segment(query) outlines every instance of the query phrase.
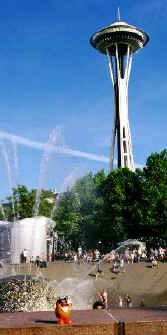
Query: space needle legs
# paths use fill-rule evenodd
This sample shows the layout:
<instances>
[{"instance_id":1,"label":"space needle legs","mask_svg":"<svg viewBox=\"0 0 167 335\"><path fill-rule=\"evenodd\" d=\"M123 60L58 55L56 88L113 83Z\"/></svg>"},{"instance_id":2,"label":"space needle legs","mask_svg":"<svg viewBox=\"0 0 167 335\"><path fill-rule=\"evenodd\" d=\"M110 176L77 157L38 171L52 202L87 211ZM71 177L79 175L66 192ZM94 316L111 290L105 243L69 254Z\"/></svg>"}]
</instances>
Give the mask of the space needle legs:
<instances>
[{"instance_id":1,"label":"space needle legs","mask_svg":"<svg viewBox=\"0 0 167 335\"><path fill-rule=\"evenodd\" d=\"M130 48L127 44L127 50L126 54L122 55L120 50L119 44L115 43L115 56L111 56L108 48L106 48L106 52L108 60L109 66L110 75L114 90L114 110L113 127L111 141L110 166L110 171L113 169L114 157L115 140L117 136L118 163L118 167L127 167L133 171L135 170L132 151L132 147L130 130L128 116L128 84L130 75L132 59L132 55L130 52Z\"/></svg>"}]
</instances>

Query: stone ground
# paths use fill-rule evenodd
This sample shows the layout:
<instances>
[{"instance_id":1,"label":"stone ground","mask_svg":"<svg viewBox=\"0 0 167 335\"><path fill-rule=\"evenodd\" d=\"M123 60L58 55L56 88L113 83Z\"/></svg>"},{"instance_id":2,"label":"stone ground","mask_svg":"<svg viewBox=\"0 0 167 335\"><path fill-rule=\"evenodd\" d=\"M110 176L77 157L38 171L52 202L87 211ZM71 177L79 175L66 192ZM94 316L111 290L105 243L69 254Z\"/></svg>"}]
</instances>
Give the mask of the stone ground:
<instances>
[{"instance_id":1,"label":"stone ground","mask_svg":"<svg viewBox=\"0 0 167 335\"><path fill-rule=\"evenodd\" d=\"M96 279L96 265L90 265L82 264L80 265L72 263L66 263L62 261L49 264L48 268L43 268L38 270L33 266L30 272L27 264L21 265L19 269L10 265L5 275L9 275L12 271L13 275L17 272L17 275L39 275L50 280L55 280L59 282L66 278L78 278L82 280L88 278L92 279L97 291L102 290L103 288L107 289L109 297L109 306L117 306L117 300L119 295L123 296L128 293L132 297L133 306L139 306L142 299L144 299L145 307L154 306L163 306L167 305L167 264L160 263L159 268L157 269L152 269L150 263L126 264L124 270L118 274L112 273L112 265L107 263L102 265L102 272Z\"/></svg>"},{"instance_id":2,"label":"stone ground","mask_svg":"<svg viewBox=\"0 0 167 335\"><path fill-rule=\"evenodd\" d=\"M109 324L122 321L125 322L139 322L143 321L147 322L156 321L167 321L167 315L166 311L157 310L149 309L137 309L131 308L133 309L113 309L106 311L107 310L77 311L72 311L71 317L73 325L82 325L82 326L86 324L91 325ZM0 327L7 328L17 328L45 326L49 325L54 327L57 323L57 318L53 312L32 312L26 313L0 313ZM101 332L97 333L101 335Z\"/></svg>"}]
</instances>

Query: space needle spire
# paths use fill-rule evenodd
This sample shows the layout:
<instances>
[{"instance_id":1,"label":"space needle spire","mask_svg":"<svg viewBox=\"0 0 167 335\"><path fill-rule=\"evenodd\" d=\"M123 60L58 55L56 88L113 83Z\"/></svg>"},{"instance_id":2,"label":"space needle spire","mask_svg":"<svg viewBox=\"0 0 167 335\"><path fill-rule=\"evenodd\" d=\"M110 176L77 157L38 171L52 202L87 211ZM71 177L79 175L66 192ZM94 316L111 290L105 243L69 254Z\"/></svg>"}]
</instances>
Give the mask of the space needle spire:
<instances>
[{"instance_id":1,"label":"space needle spire","mask_svg":"<svg viewBox=\"0 0 167 335\"><path fill-rule=\"evenodd\" d=\"M118 22L122 21L121 20L120 11L120 7L118 7Z\"/></svg>"},{"instance_id":2,"label":"space needle spire","mask_svg":"<svg viewBox=\"0 0 167 335\"><path fill-rule=\"evenodd\" d=\"M132 150L131 136L128 115L128 85L130 76L132 60L132 55L145 46L149 40L149 36L143 31L134 26L133 26L121 21L120 10L118 7L118 20L112 24L93 34L90 39L91 45L96 49L107 56L108 60L110 75L114 90L114 114L113 129L111 141L110 170L110 172L113 168L114 157L115 141L117 137L117 140L118 167L127 167L133 171L135 170Z\"/></svg>"}]
</instances>

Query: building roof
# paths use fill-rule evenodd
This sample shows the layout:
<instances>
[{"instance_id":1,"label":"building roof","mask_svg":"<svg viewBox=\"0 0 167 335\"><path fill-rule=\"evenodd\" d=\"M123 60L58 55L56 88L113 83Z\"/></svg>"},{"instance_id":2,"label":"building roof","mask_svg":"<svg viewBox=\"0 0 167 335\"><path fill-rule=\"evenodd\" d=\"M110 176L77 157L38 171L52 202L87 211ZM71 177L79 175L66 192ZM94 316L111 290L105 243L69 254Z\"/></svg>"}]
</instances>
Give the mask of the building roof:
<instances>
[{"instance_id":1,"label":"building roof","mask_svg":"<svg viewBox=\"0 0 167 335\"><path fill-rule=\"evenodd\" d=\"M92 46L101 52L105 54L107 53L107 48L108 50L110 55L115 55L115 45L118 44L123 46L122 50L123 54L127 54L127 46L131 47L130 48L130 53L134 53L146 45L149 40L149 36L143 31L136 27L132 25L127 24L126 22L121 21L117 21L108 26L93 34L90 39L90 42Z\"/></svg>"}]
</instances>

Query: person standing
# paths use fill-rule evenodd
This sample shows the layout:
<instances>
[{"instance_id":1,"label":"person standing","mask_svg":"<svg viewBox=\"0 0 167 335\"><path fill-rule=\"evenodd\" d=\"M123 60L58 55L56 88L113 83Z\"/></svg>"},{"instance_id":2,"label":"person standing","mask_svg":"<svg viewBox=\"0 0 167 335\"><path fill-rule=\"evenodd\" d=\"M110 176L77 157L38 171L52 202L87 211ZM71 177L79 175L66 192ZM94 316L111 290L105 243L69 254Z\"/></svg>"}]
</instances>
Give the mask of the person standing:
<instances>
[{"instance_id":1,"label":"person standing","mask_svg":"<svg viewBox=\"0 0 167 335\"><path fill-rule=\"evenodd\" d=\"M80 245L78 248L78 264L80 265L81 264L82 254L82 248Z\"/></svg>"},{"instance_id":2,"label":"person standing","mask_svg":"<svg viewBox=\"0 0 167 335\"><path fill-rule=\"evenodd\" d=\"M125 307L128 308L132 307L132 301L129 295L127 293L124 299Z\"/></svg>"},{"instance_id":3,"label":"person standing","mask_svg":"<svg viewBox=\"0 0 167 335\"><path fill-rule=\"evenodd\" d=\"M77 262L77 260L78 258L76 253L75 252L73 257L74 261L75 265Z\"/></svg>"},{"instance_id":4,"label":"person standing","mask_svg":"<svg viewBox=\"0 0 167 335\"><path fill-rule=\"evenodd\" d=\"M119 296L118 299L118 306L119 308L123 308L123 300L122 296Z\"/></svg>"},{"instance_id":5,"label":"person standing","mask_svg":"<svg viewBox=\"0 0 167 335\"><path fill-rule=\"evenodd\" d=\"M107 309L108 305L108 295L106 290L104 288L103 291L98 293L99 298L99 302L102 304L104 309Z\"/></svg>"},{"instance_id":6,"label":"person standing","mask_svg":"<svg viewBox=\"0 0 167 335\"><path fill-rule=\"evenodd\" d=\"M108 294L106 290L104 288L102 292L103 299L104 309L107 309L108 307Z\"/></svg>"},{"instance_id":7,"label":"person standing","mask_svg":"<svg viewBox=\"0 0 167 335\"><path fill-rule=\"evenodd\" d=\"M78 256L82 256L82 247L80 245L78 248Z\"/></svg>"},{"instance_id":8,"label":"person standing","mask_svg":"<svg viewBox=\"0 0 167 335\"><path fill-rule=\"evenodd\" d=\"M28 262L27 261L28 252L27 249L24 249L23 252L24 259L24 263Z\"/></svg>"}]
</instances>

